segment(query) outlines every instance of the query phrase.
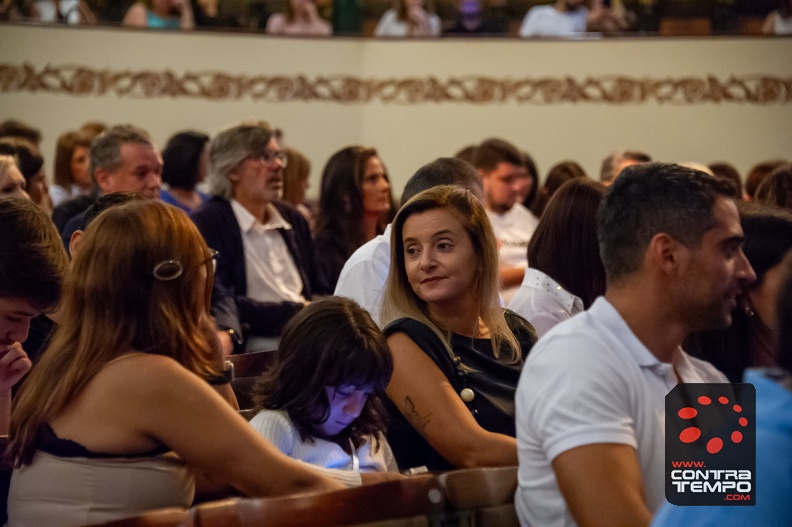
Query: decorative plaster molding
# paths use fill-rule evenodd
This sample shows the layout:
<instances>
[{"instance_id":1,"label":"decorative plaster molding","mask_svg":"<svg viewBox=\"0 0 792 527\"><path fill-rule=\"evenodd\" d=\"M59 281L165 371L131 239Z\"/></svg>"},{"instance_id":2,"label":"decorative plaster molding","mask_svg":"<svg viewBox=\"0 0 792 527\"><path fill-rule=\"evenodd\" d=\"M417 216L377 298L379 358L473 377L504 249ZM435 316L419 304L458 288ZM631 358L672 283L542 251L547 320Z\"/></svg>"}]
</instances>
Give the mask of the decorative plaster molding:
<instances>
[{"instance_id":1,"label":"decorative plaster molding","mask_svg":"<svg viewBox=\"0 0 792 527\"><path fill-rule=\"evenodd\" d=\"M181 98L226 101L245 99L270 102L323 102L345 104L387 103L402 104L450 103L480 105L495 105L509 103L544 105L565 104L599 104L621 106L653 103L677 105L694 105L732 103L758 105L789 104L792 100L792 79L760 74L731 76L725 79L710 75L654 78L623 75L604 75L579 79L571 76L506 78L470 75L441 79L433 76L396 78L361 78L350 76L277 76L234 74L219 71L175 72L171 70L129 70L99 69L77 65L49 65L39 68L29 63L17 64L0 64L0 93L57 93L75 96L97 96L112 95L136 98Z\"/></svg>"}]
</instances>

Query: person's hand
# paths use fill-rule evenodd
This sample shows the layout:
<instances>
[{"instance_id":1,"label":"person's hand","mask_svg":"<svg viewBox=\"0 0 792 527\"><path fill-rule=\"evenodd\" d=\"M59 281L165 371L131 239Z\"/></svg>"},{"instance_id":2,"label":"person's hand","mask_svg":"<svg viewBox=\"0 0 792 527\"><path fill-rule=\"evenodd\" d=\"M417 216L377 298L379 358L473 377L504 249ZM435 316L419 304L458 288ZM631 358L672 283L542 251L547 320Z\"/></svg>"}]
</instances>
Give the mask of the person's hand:
<instances>
[{"instance_id":1,"label":"person's hand","mask_svg":"<svg viewBox=\"0 0 792 527\"><path fill-rule=\"evenodd\" d=\"M191 6L188 0L171 0L171 8L175 11L181 14L185 12L185 10L191 10Z\"/></svg>"},{"instance_id":2,"label":"person's hand","mask_svg":"<svg viewBox=\"0 0 792 527\"><path fill-rule=\"evenodd\" d=\"M363 485L368 485L380 483L388 481L400 480L406 477L396 472L371 472L369 473L361 473L361 481Z\"/></svg>"},{"instance_id":3,"label":"person's hand","mask_svg":"<svg viewBox=\"0 0 792 527\"><path fill-rule=\"evenodd\" d=\"M31 369L32 363L23 349L20 343L15 342L11 344L0 344L0 392L10 391L13 386Z\"/></svg>"}]
</instances>

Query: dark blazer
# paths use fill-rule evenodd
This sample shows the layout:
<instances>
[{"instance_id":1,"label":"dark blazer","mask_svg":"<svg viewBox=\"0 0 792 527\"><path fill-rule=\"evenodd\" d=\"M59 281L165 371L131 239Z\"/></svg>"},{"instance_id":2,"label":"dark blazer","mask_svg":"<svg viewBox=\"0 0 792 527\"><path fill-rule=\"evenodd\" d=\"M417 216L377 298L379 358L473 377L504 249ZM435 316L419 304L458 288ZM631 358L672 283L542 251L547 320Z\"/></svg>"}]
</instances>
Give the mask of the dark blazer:
<instances>
[{"instance_id":1,"label":"dark blazer","mask_svg":"<svg viewBox=\"0 0 792 527\"><path fill-rule=\"evenodd\" d=\"M219 252L212 296L212 312L221 328L232 328L243 336L255 336L270 337L279 336L286 322L302 308L302 304L287 302L259 302L247 297L247 283L242 235L229 201L220 197L214 197L197 208L191 216L209 247ZM328 294L328 288L317 272L314 245L308 225L302 215L288 204L275 201L274 206L287 222L292 225L292 229L279 229L303 282L303 296L310 300L314 294Z\"/></svg>"}]
</instances>

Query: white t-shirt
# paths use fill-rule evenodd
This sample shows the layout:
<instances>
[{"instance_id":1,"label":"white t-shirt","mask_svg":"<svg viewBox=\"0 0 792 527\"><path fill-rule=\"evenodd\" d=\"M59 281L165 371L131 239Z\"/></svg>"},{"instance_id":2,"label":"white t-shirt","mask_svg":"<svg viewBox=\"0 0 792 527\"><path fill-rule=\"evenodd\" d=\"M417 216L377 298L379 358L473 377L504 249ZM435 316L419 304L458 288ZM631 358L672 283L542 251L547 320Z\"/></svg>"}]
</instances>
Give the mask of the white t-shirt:
<instances>
[{"instance_id":1,"label":"white t-shirt","mask_svg":"<svg viewBox=\"0 0 792 527\"><path fill-rule=\"evenodd\" d=\"M518 385L516 397L516 420L519 463L518 486L515 503L521 525L549 527L576 525L559 490L551 464L558 455L579 446L606 443L626 444L636 449L644 486L644 495L648 509L654 514L664 502L664 398L677 383L674 366L684 382L728 382L711 364L690 357L680 349L674 358L674 365L660 362L637 338L613 306L601 297L586 311L556 326L536 343L527 360Z\"/></svg>"},{"instance_id":2,"label":"white t-shirt","mask_svg":"<svg viewBox=\"0 0 792 527\"><path fill-rule=\"evenodd\" d=\"M497 213L490 210L486 211L499 244L500 264L505 266L525 268L528 266L527 257L527 250L528 244L538 224L539 220L526 207L519 203L515 203L511 209L504 213ZM517 291L518 285L501 291L504 301L508 303L513 295Z\"/></svg>"},{"instance_id":3,"label":"white t-shirt","mask_svg":"<svg viewBox=\"0 0 792 527\"><path fill-rule=\"evenodd\" d=\"M507 307L528 320L535 329L538 337L542 336L559 323L566 320L583 311L583 303L581 299L567 291L559 284L546 274L536 269L527 268L522 284L512 298Z\"/></svg>"},{"instance_id":4,"label":"white t-shirt","mask_svg":"<svg viewBox=\"0 0 792 527\"><path fill-rule=\"evenodd\" d=\"M39 13L41 22L53 23L58 22L58 9L55 2L51 0L36 0L33 3ZM64 17L67 24L80 24L79 4L79 0L61 0L59 3L60 16Z\"/></svg>"},{"instance_id":5,"label":"white t-shirt","mask_svg":"<svg viewBox=\"0 0 792 527\"><path fill-rule=\"evenodd\" d=\"M429 27L428 32L424 33L417 32L411 35L409 33L410 28L407 21L399 20L397 12L393 9L389 9L383 14L376 27L374 33L374 37L406 37L410 36L425 37L433 37L440 36L441 24L440 18L436 15L432 13L427 13L428 23Z\"/></svg>"},{"instance_id":6,"label":"white t-shirt","mask_svg":"<svg viewBox=\"0 0 792 527\"><path fill-rule=\"evenodd\" d=\"M551 5L540 5L532 8L528 11L519 30L519 37L542 36L569 36L586 32L588 9L581 7L571 12L559 12Z\"/></svg>"},{"instance_id":7,"label":"white t-shirt","mask_svg":"<svg viewBox=\"0 0 792 527\"><path fill-rule=\"evenodd\" d=\"M382 326L381 315L383 293L389 270L391 253L391 227L389 223L383 234L377 236L360 247L352 254L345 264L341 272L334 292L334 296L341 296L353 299L369 312L373 319L378 325Z\"/></svg>"},{"instance_id":8,"label":"white t-shirt","mask_svg":"<svg viewBox=\"0 0 792 527\"><path fill-rule=\"evenodd\" d=\"M278 410L262 410L251 419L250 423L253 428L271 442L282 452L290 457L310 464L332 469L356 471L360 473L398 471L390 446L384 436L379 435L377 452L373 452L370 439L350 455L336 443L319 438L312 441L303 441L287 412Z\"/></svg>"}]
</instances>

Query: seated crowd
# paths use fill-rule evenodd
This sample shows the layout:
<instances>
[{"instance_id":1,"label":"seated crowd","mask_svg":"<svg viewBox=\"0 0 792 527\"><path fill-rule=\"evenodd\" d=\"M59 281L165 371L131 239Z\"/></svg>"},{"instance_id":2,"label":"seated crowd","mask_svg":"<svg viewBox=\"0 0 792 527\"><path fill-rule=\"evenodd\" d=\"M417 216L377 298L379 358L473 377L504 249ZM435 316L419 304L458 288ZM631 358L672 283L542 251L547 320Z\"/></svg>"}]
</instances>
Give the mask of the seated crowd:
<instances>
[{"instance_id":1,"label":"seated crowd","mask_svg":"<svg viewBox=\"0 0 792 527\"><path fill-rule=\"evenodd\" d=\"M430 38L442 36L509 36L527 38L584 38L588 35L635 34L675 34L674 21L689 19L701 25L696 34L753 34L792 35L792 6L788 0L754 0L750 2L654 0L515 0L493 2L478 0L368 0L360 2L345 0L159 0L126 0L118 2L104 2L97 0L6 0L0 4L0 20L24 20L50 24L91 25L98 24L121 25L125 27L170 30L237 28L266 32L267 34L317 37L361 35L389 38ZM671 21L666 30L661 26L664 19Z\"/></svg>"},{"instance_id":2,"label":"seated crowd","mask_svg":"<svg viewBox=\"0 0 792 527\"><path fill-rule=\"evenodd\" d=\"M792 444L787 408L792 395L792 166L787 162L760 163L750 174L745 192L729 164L655 163L645 152L622 150L605 157L597 182L572 160L553 166L541 187L535 162L507 140L493 138L423 165L406 183L397 208L387 167L375 149L352 144L333 154L322 171L317 211L304 198L309 165L297 150L285 148L285 135L264 122L244 122L208 135L190 131L177 133L161 152L145 131L133 125L100 126L93 122L58 139L55 184L47 190L37 132L18 122L0 123L0 147L8 146L0 156L0 435L8 433L7 460L13 467L7 501L8 525L87 525L228 496L263 497L323 492L402 479L400 472L519 466L514 508L521 525L790 525L789 491ZM665 497L665 396L679 384L743 382L757 387L757 477L755 507L673 507ZM239 410L233 360L254 354L271 357L246 396L253 405Z\"/></svg>"}]
</instances>

